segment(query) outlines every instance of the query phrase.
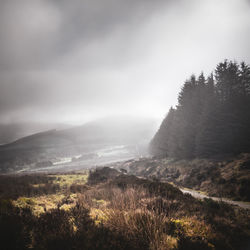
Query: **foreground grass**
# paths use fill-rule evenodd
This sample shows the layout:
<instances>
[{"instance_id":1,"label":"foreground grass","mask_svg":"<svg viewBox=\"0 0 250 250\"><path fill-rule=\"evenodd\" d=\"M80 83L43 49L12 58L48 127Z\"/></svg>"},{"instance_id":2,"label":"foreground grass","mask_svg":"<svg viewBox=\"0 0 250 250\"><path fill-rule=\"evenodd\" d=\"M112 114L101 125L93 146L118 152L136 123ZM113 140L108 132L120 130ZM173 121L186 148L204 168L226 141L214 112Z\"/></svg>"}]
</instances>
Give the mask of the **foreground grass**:
<instances>
[{"instance_id":1,"label":"foreground grass","mask_svg":"<svg viewBox=\"0 0 250 250\"><path fill-rule=\"evenodd\" d=\"M62 207L64 209L68 209L76 205L77 198L77 194L86 188L85 184L87 184L88 172L86 171L82 173L63 174L35 175L23 175L0 176L0 195L1 199L10 199L15 206L21 208L27 208L31 210L35 215L39 215L51 209L54 209L58 207Z\"/></svg>"},{"instance_id":2,"label":"foreground grass","mask_svg":"<svg viewBox=\"0 0 250 250\"><path fill-rule=\"evenodd\" d=\"M218 203L208 199L201 201L195 199L189 195L185 195L176 188L169 184L139 179L134 176L122 175L114 169L105 168L90 173L87 181L88 173L76 173L61 175L17 176L1 177L0 223L1 249L150 249L154 250L169 249L246 249L250 235L249 211L230 206L222 202ZM9 183L14 178L15 182Z\"/></svg>"}]
</instances>

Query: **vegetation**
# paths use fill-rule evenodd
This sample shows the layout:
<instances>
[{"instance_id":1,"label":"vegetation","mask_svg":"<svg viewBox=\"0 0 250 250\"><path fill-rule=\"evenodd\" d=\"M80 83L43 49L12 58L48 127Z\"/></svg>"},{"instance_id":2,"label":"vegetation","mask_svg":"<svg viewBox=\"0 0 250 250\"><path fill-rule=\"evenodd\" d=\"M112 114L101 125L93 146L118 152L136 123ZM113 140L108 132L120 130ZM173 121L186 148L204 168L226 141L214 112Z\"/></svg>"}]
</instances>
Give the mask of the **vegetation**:
<instances>
[{"instance_id":1,"label":"vegetation","mask_svg":"<svg viewBox=\"0 0 250 250\"><path fill-rule=\"evenodd\" d=\"M113 117L105 118L84 124L84 125L61 130L50 130L30 135L19 139L11 143L3 145L0 145L0 173L13 173L24 170L34 170L38 168L54 168L53 164L62 158L67 157L73 158L71 163L77 166L79 162L98 158L96 151L106 149L109 147L115 147L119 145L127 145L129 152L134 152L133 147L137 147L136 151L138 154L146 148L146 143L152 138L154 129L154 124L153 120L147 119L136 119L132 117L126 117ZM75 158L73 157L81 155L80 157Z\"/></svg>"},{"instance_id":2,"label":"vegetation","mask_svg":"<svg viewBox=\"0 0 250 250\"><path fill-rule=\"evenodd\" d=\"M87 188L85 184L87 181L88 173L85 171L81 173L55 174L51 174L47 175L43 174L35 175L4 175L0 176L0 198L3 200L12 200L12 204L18 207L23 208L23 207L31 209L33 213L37 215L52 208L57 208L58 205L63 206L63 204L65 209L71 207L76 204L77 193L83 191Z\"/></svg>"},{"instance_id":3,"label":"vegetation","mask_svg":"<svg viewBox=\"0 0 250 250\"><path fill-rule=\"evenodd\" d=\"M229 157L206 158L183 160L177 160L166 158L157 158L147 159L147 158L122 164L118 167L129 169L129 173L151 179L157 179L166 182L171 182L178 186L189 188L204 192L208 195L216 197L225 197L236 200L250 201L250 153L244 153L237 156Z\"/></svg>"},{"instance_id":4,"label":"vegetation","mask_svg":"<svg viewBox=\"0 0 250 250\"><path fill-rule=\"evenodd\" d=\"M239 65L235 62L224 61L218 65L213 75L206 78L201 74L197 79L194 75L186 81L179 95L177 107L170 110L153 139L150 146L152 153L156 156L165 156L148 159L132 160L115 164L121 171L107 167L97 169L89 172L60 174L0 175L0 223L1 249L36 249L40 250L65 249L108 249L155 250L172 249L176 250L215 249L231 249L243 250L248 248L250 243L250 223L249 210L208 199L198 200L188 194L184 194L176 187L170 183L202 190L212 195L229 197L249 201L250 157L250 115L250 67L243 63ZM2 154L0 158L2 172L14 171L28 166L33 168L48 167L54 164L46 157L46 152L38 148L34 152L27 149L37 140L44 139L44 134L39 134L2 147ZM57 155L57 146L53 148L49 155ZM50 134L45 133L47 144L51 139ZM59 145L62 139L56 131ZM19 147L23 142L27 142L27 147ZM72 136L77 136L79 131L75 131ZM127 174L127 171L141 177ZM68 147L62 147L67 151Z\"/></svg>"},{"instance_id":5,"label":"vegetation","mask_svg":"<svg viewBox=\"0 0 250 250\"><path fill-rule=\"evenodd\" d=\"M203 200L197 200L187 194L183 194L180 190L169 184L137 178L106 167L90 172L87 184L86 173L74 173L62 175L1 176L0 223L1 249L156 249L246 249L250 234L249 211L230 206L222 202L215 202L209 199ZM43 210L35 210L39 205L43 205ZM77 185L82 188L71 188ZM49 189L41 189L45 186ZM10 182L15 177L15 181Z\"/></svg>"},{"instance_id":6,"label":"vegetation","mask_svg":"<svg viewBox=\"0 0 250 250\"><path fill-rule=\"evenodd\" d=\"M213 74L205 78L202 72L198 78L193 74L185 83L182 88L178 98L178 104L175 108L171 108L154 137L151 143L151 151L153 155L159 156L163 156L180 159L188 159L198 157L210 157L219 154L228 154L232 155L250 151L250 66L242 62L240 65L235 62L225 60L224 62L218 64Z\"/></svg>"}]
</instances>

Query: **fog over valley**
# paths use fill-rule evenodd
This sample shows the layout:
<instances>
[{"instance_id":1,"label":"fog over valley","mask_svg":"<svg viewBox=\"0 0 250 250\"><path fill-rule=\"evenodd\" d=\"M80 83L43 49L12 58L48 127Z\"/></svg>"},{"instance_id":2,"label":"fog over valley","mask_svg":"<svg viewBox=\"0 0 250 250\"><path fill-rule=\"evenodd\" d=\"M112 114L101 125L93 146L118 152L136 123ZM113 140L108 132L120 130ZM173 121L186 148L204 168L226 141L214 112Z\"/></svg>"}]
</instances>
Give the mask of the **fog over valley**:
<instances>
[{"instance_id":1,"label":"fog over valley","mask_svg":"<svg viewBox=\"0 0 250 250\"><path fill-rule=\"evenodd\" d=\"M12 1L1 1L0 8L0 144L10 143L26 136L55 129L60 131L46 141L46 139L35 141L38 148L50 145L53 137L57 145L57 138L68 133L68 129L75 127L79 138L95 138L96 132L85 133L76 126L88 127L92 124L93 130L101 124L99 133L106 134L98 143L111 143L112 138L115 145L136 144L135 140L128 142L127 138L133 138L137 132L138 144L144 141L145 147L153 137L170 107L177 105L178 93L185 80L192 74L203 72L209 75L220 60L228 59L249 62L250 18L249 14L250 6L249 1L196 1L166 1L158 0L153 2L148 0L124 1L120 0L92 1L44 1L14 0ZM80 154L79 149L74 149L75 154ZM115 135L120 138L119 142L114 139ZM117 129L120 125L124 129Z\"/></svg>"},{"instance_id":2,"label":"fog over valley","mask_svg":"<svg viewBox=\"0 0 250 250\"><path fill-rule=\"evenodd\" d=\"M250 250L250 0L0 0L0 250L202 250Z\"/></svg>"}]
</instances>

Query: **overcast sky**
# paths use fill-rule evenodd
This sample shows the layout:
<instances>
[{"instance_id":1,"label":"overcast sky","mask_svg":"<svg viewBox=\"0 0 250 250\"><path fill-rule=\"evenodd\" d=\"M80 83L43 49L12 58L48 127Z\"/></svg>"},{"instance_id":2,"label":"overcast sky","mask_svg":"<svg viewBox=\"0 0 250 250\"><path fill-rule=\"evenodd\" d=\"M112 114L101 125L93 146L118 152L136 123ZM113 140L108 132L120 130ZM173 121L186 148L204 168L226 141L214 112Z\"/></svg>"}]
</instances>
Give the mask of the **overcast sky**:
<instances>
[{"instance_id":1,"label":"overcast sky","mask_svg":"<svg viewBox=\"0 0 250 250\"><path fill-rule=\"evenodd\" d=\"M78 124L107 115L124 114L162 119L171 105L175 105L180 87L192 73L198 74L202 71L209 74L218 63L226 58L233 60L250 62L250 2L246 0L60 0L0 0L0 122L34 121L43 122L60 122Z\"/></svg>"}]
</instances>

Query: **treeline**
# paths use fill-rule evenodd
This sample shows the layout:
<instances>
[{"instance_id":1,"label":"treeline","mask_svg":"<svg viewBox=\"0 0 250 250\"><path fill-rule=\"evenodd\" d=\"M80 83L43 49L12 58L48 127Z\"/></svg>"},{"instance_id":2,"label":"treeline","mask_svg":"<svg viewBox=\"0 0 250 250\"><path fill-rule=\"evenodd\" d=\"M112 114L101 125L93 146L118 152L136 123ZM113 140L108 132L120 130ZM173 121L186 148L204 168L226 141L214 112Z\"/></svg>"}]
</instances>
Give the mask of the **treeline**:
<instances>
[{"instance_id":1,"label":"treeline","mask_svg":"<svg viewBox=\"0 0 250 250\"><path fill-rule=\"evenodd\" d=\"M150 149L152 154L158 156L164 156L181 159L186 158L203 157L207 157L219 154L237 154L243 152L250 152L250 66L243 62L239 64L235 62L225 60L224 62L219 63L213 73L206 78L202 73L198 76L192 75L184 84L178 96L178 104L175 108L171 108L151 142Z\"/></svg>"}]
</instances>

